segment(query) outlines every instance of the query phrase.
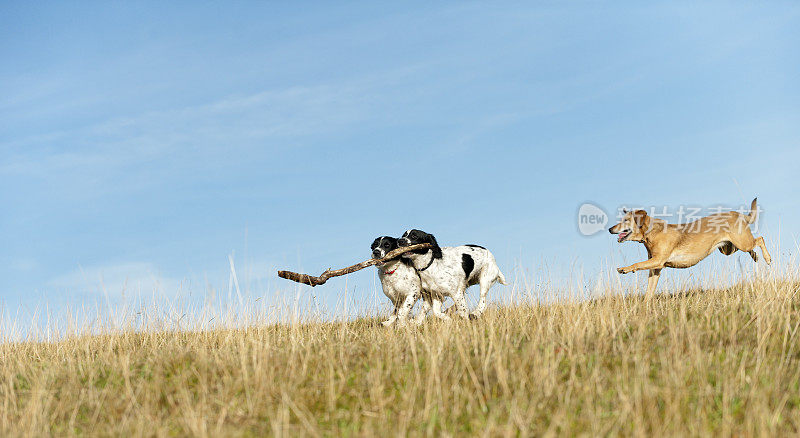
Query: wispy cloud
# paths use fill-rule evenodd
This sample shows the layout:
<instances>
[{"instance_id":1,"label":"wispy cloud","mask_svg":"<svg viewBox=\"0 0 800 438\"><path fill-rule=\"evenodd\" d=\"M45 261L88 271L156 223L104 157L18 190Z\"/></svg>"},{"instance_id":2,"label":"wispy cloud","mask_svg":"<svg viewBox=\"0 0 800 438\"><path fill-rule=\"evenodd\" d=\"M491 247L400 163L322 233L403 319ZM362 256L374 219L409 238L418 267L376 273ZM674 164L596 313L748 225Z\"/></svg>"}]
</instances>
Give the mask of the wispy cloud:
<instances>
[{"instance_id":1,"label":"wispy cloud","mask_svg":"<svg viewBox=\"0 0 800 438\"><path fill-rule=\"evenodd\" d=\"M261 92L250 95L229 97L210 103L165 111L147 112L133 117L115 118L85 127L31 136L13 141L7 144L14 153L7 155L0 169L3 173L11 173L41 175L49 170L79 167L112 166L147 160L183 149L200 150L220 149L251 144L253 140L320 133L338 126L358 121L368 114L363 95L357 87L319 87L295 87L282 90Z\"/></svg>"},{"instance_id":2,"label":"wispy cloud","mask_svg":"<svg viewBox=\"0 0 800 438\"><path fill-rule=\"evenodd\" d=\"M87 196L126 187L140 188L161 183L179 171L187 169L197 172L227 163L241 162L245 156L268 156L270 150L304 145L312 138L324 138L340 130L380 117L387 112L376 110L386 102L381 90L388 84L402 80L414 67L360 77L337 83L295 86L252 93L230 95L205 103L166 110L150 111L128 117L113 117L85 126L14 138L4 144L5 151L0 161L0 178L33 178L39 181L64 181L64 185L56 184L56 191L69 185L69 196ZM170 171L154 176L159 166Z\"/></svg>"},{"instance_id":3,"label":"wispy cloud","mask_svg":"<svg viewBox=\"0 0 800 438\"><path fill-rule=\"evenodd\" d=\"M157 268L153 264L145 262L125 262L125 263L80 267L71 272L54 278L48 282L48 286L73 292L78 292L111 296L145 296L164 293L172 294L178 290L178 281L160 275Z\"/></svg>"}]
</instances>

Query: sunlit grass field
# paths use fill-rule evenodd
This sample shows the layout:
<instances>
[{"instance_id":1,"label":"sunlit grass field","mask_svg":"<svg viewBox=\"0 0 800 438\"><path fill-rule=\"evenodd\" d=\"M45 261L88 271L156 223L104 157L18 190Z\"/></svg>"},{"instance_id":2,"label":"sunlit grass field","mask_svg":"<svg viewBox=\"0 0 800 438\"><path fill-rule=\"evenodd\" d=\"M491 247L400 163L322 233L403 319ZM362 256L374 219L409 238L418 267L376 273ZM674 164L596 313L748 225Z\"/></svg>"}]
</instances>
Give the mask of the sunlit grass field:
<instances>
[{"instance_id":1,"label":"sunlit grass field","mask_svg":"<svg viewBox=\"0 0 800 438\"><path fill-rule=\"evenodd\" d=\"M84 435L155 436L276 436L567 435L796 435L800 430L800 294L800 284L791 279L762 277L720 290L670 290L651 298L619 294L612 290L593 300L566 300L544 304L531 300L493 307L480 321L441 322L430 317L422 327L385 329L377 318L331 323L260 324L241 329L213 330L117 330L101 335L70 336L54 342L7 342L0 345L0 436Z\"/></svg>"}]
</instances>

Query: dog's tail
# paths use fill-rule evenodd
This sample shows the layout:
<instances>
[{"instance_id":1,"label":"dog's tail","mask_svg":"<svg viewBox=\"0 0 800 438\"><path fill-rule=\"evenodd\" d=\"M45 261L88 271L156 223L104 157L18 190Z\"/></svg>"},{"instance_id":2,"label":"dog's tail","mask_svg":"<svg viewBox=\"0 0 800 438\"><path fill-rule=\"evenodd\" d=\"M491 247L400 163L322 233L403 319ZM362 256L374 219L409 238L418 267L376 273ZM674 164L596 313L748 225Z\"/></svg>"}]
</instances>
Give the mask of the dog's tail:
<instances>
[{"instance_id":1,"label":"dog's tail","mask_svg":"<svg viewBox=\"0 0 800 438\"><path fill-rule=\"evenodd\" d=\"M504 285L508 285L508 284L502 272L498 269L497 280L500 284Z\"/></svg>"},{"instance_id":2,"label":"dog's tail","mask_svg":"<svg viewBox=\"0 0 800 438\"><path fill-rule=\"evenodd\" d=\"M758 214L757 202L757 198L754 198L751 204L750 210L746 217L747 222L748 224L752 224L756 222Z\"/></svg>"}]
</instances>

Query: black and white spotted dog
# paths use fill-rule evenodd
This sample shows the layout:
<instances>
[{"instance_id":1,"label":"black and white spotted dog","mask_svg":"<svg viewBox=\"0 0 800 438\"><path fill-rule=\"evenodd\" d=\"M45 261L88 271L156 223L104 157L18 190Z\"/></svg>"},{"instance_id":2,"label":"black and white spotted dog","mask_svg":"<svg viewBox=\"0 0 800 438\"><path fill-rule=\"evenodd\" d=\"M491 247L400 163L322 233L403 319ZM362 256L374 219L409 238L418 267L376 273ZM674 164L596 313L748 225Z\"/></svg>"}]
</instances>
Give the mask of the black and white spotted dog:
<instances>
[{"instance_id":1,"label":"black and white spotted dog","mask_svg":"<svg viewBox=\"0 0 800 438\"><path fill-rule=\"evenodd\" d=\"M434 236L419 230L413 229L405 232L397 242L399 246L409 246L414 244L431 243L434 248L411 251L403 254L402 258L408 258L420 277L422 288L431 296L433 312L440 319L450 319L441 309L442 302L448 295L453 299L458 314L463 318L477 318L485 311L487 293L496 281L504 285L507 284L504 276L497 265L494 257L490 251L478 245L469 245L440 248ZM469 315L464 292L468 287L476 284L480 284L480 298L476 310Z\"/></svg>"},{"instance_id":2,"label":"black and white spotted dog","mask_svg":"<svg viewBox=\"0 0 800 438\"><path fill-rule=\"evenodd\" d=\"M399 256L380 265L376 265L384 294L390 299L394 306L394 310L390 318L382 323L385 326L389 326L397 322L401 324L406 324L410 312L417 300L421 297L422 291L420 278L408 259L403 259ZM375 239L371 246L373 259L383 258L388 252L398 248L397 238L383 236ZM431 304L423 305L425 311L420 313L414 322L420 323Z\"/></svg>"}]
</instances>

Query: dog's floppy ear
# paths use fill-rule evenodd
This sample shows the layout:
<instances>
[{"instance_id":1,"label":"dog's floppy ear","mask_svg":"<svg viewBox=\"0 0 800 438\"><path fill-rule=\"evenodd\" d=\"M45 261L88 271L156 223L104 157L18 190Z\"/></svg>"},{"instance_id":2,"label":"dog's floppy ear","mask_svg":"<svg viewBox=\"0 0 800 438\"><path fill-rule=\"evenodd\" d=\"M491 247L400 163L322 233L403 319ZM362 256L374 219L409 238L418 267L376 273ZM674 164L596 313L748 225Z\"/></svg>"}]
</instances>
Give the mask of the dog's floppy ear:
<instances>
[{"instance_id":1,"label":"dog's floppy ear","mask_svg":"<svg viewBox=\"0 0 800 438\"><path fill-rule=\"evenodd\" d=\"M640 209L633 212L634 214L634 219L636 224L639 228L641 233L644 234L649 231L650 223L650 218L645 210Z\"/></svg>"},{"instance_id":2,"label":"dog's floppy ear","mask_svg":"<svg viewBox=\"0 0 800 438\"><path fill-rule=\"evenodd\" d=\"M434 236L430 234L427 234L426 239L426 243L431 243L434 247L430 249L433 251L433 256L435 259L440 258L442 258L442 251L437 242Z\"/></svg>"},{"instance_id":3,"label":"dog's floppy ear","mask_svg":"<svg viewBox=\"0 0 800 438\"><path fill-rule=\"evenodd\" d=\"M379 237L375 239L371 245L371 249L375 249L379 244L379 243L382 238L383 237Z\"/></svg>"}]
</instances>

